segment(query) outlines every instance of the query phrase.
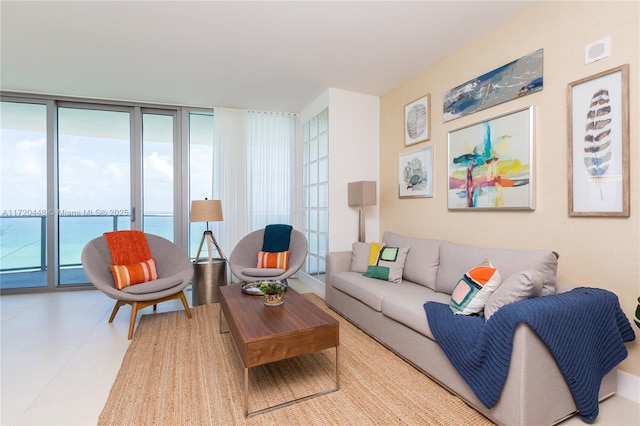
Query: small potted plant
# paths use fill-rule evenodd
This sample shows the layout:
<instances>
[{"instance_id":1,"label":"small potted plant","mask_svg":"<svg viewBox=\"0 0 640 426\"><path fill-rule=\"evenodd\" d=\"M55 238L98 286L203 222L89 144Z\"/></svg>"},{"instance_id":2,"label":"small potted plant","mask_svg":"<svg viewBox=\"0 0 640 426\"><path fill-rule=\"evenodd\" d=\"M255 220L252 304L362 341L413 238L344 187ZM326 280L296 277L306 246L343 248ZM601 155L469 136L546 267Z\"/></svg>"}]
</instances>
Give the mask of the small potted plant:
<instances>
[{"instance_id":1,"label":"small potted plant","mask_svg":"<svg viewBox=\"0 0 640 426\"><path fill-rule=\"evenodd\" d=\"M258 287L264 296L264 304L267 306L278 306L282 305L284 301L284 297L285 285L280 281L260 281Z\"/></svg>"}]
</instances>

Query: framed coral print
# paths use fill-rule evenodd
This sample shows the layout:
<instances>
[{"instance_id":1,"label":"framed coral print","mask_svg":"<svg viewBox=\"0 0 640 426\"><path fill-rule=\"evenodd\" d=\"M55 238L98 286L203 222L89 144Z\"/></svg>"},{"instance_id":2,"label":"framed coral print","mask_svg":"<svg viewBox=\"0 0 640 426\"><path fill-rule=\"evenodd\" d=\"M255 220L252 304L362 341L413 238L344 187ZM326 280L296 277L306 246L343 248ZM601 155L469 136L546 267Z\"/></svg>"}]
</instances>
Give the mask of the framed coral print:
<instances>
[{"instance_id":1,"label":"framed coral print","mask_svg":"<svg viewBox=\"0 0 640 426\"><path fill-rule=\"evenodd\" d=\"M399 198L426 197L433 197L433 147L429 146L419 150L400 155L399 160Z\"/></svg>"},{"instance_id":2,"label":"framed coral print","mask_svg":"<svg viewBox=\"0 0 640 426\"><path fill-rule=\"evenodd\" d=\"M613 216L630 217L629 198L629 64L620 66L568 84L568 100L569 216Z\"/></svg>"},{"instance_id":3,"label":"framed coral print","mask_svg":"<svg viewBox=\"0 0 640 426\"><path fill-rule=\"evenodd\" d=\"M430 117L431 113L430 108L430 95L428 94L424 96L406 105L405 104L404 121L405 146L409 146L421 142L426 141L430 139Z\"/></svg>"},{"instance_id":4,"label":"framed coral print","mask_svg":"<svg viewBox=\"0 0 640 426\"><path fill-rule=\"evenodd\" d=\"M529 107L449 132L448 137L448 209L453 210L512 210L517 209L534 210L534 188L533 121L534 107Z\"/></svg>"}]
</instances>

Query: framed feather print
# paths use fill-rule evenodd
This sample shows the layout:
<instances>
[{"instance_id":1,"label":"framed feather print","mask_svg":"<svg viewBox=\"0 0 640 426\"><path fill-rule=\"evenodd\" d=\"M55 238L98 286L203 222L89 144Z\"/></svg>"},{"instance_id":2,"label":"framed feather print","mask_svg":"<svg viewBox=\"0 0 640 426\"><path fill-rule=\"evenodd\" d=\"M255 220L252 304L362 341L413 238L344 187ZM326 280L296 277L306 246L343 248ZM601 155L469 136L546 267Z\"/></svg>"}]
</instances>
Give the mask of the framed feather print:
<instances>
[{"instance_id":1,"label":"framed feather print","mask_svg":"<svg viewBox=\"0 0 640 426\"><path fill-rule=\"evenodd\" d=\"M614 216L629 217L629 76L629 64L617 67L571 83L568 86L569 208L569 216Z\"/></svg>"}]
</instances>

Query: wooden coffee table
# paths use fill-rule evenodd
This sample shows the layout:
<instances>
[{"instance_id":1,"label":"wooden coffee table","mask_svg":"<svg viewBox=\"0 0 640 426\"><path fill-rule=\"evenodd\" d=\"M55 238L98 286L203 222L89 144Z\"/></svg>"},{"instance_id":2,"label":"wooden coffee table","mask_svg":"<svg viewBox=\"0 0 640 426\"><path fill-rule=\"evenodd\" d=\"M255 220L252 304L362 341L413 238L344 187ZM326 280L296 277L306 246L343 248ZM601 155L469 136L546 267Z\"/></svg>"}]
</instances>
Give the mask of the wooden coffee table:
<instances>
[{"instance_id":1,"label":"wooden coffee table","mask_svg":"<svg viewBox=\"0 0 640 426\"><path fill-rule=\"evenodd\" d=\"M268 307L263 304L263 297L243 293L240 285L220 286L220 333L230 331L244 367L244 385L245 389L244 402L245 415L249 417L339 390L340 386L339 375L339 322L290 287L286 291L284 304L277 307ZM336 348L336 374L335 387L309 395L251 412L248 405L249 387L249 368L327 349ZM223 314L230 330L222 331L222 318Z\"/></svg>"}]
</instances>

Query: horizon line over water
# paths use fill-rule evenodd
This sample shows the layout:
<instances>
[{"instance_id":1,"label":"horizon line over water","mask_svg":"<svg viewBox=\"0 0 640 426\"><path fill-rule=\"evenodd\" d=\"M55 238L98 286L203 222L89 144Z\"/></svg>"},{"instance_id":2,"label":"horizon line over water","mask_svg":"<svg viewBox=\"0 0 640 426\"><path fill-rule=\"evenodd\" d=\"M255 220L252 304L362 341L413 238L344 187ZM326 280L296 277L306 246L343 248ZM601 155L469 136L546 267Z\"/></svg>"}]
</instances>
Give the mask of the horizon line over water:
<instances>
[{"instance_id":1,"label":"horizon line over water","mask_svg":"<svg viewBox=\"0 0 640 426\"><path fill-rule=\"evenodd\" d=\"M46 245L43 240L44 230L42 226L43 221L41 216L22 216L20 217L0 217L0 271L35 269L43 269L42 261L46 261ZM59 262L61 266L80 266L80 255L85 245L92 239L114 230L114 216L72 216L60 216L59 226L60 238ZM154 213L144 215L144 232L158 235L173 242L173 215L159 216ZM130 229L130 216L116 216L117 229ZM190 241L198 242L202 231L197 226L191 229Z\"/></svg>"}]
</instances>

